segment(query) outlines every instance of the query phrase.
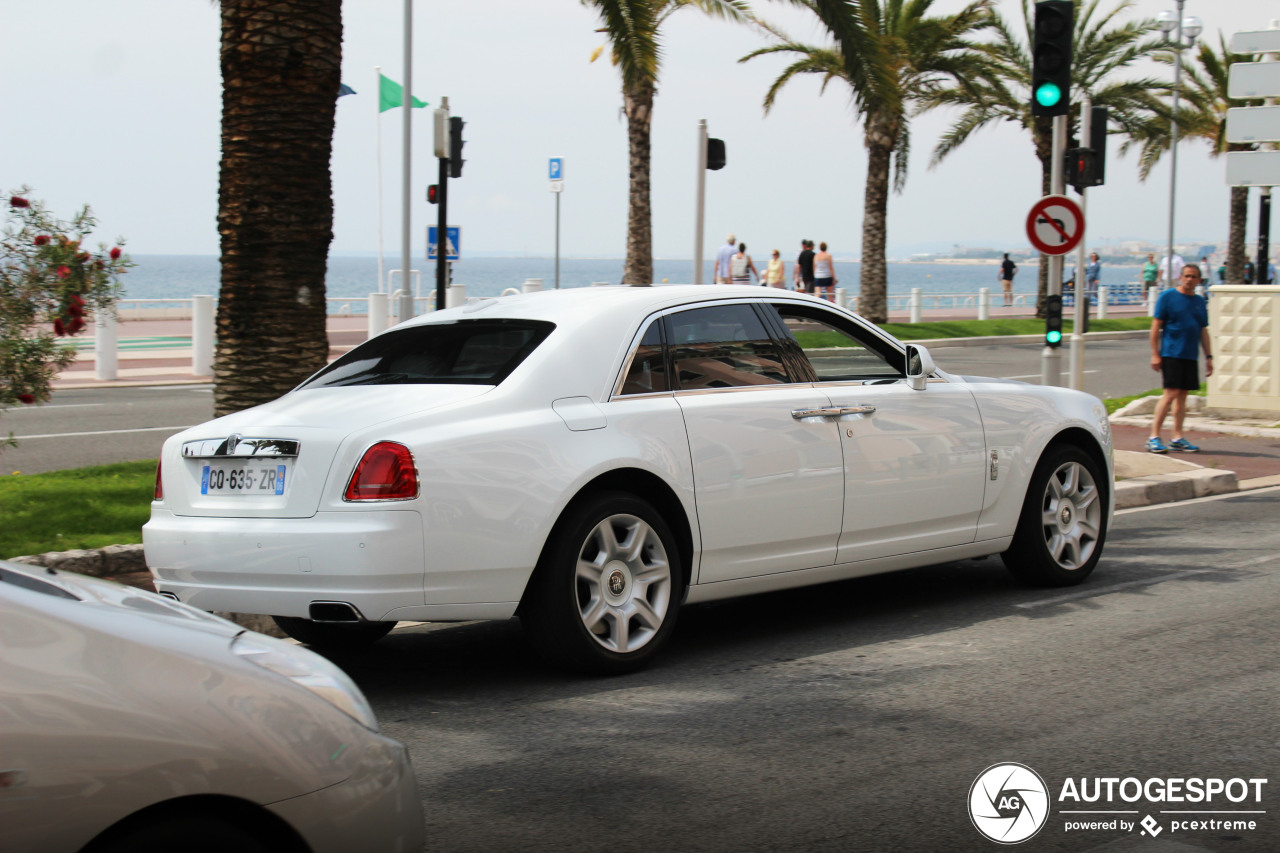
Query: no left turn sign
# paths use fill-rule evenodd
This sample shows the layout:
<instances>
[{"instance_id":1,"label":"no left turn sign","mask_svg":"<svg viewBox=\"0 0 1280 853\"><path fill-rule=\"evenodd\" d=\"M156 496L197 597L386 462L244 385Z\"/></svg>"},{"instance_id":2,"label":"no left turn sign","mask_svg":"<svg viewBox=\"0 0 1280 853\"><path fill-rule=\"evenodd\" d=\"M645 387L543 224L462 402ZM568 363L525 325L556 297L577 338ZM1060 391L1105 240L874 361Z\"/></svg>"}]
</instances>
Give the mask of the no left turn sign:
<instances>
[{"instance_id":1,"label":"no left turn sign","mask_svg":"<svg viewBox=\"0 0 1280 853\"><path fill-rule=\"evenodd\" d=\"M1063 255L1078 247L1086 226L1083 213L1074 201L1064 195L1050 195L1042 198L1033 205L1027 218L1026 229L1029 240L1038 251L1048 255Z\"/></svg>"}]
</instances>

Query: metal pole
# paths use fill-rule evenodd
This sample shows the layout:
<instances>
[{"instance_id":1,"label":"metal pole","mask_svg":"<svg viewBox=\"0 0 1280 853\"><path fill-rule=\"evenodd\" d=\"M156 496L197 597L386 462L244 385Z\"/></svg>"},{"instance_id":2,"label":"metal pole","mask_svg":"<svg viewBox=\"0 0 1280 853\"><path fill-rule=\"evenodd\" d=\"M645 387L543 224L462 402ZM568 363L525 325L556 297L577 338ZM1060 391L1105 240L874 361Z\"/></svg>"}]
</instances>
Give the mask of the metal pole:
<instances>
[{"instance_id":1,"label":"metal pole","mask_svg":"<svg viewBox=\"0 0 1280 853\"><path fill-rule=\"evenodd\" d=\"M437 212L436 274L437 281L436 290L436 311L448 307L447 292L450 282L447 262L448 246L447 223L448 219L447 208L448 185L450 170L450 160L438 157ZM442 109L448 110L447 98L442 98Z\"/></svg>"},{"instance_id":2,"label":"metal pole","mask_svg":"<svg viewBox=\"0 0 1280 853\"><path fill-rule=\"evenodd\" d=\"M1177 168L1177 148L1179 137L1178 115L1179 109L1179 95L1181 80L1183 39L1182 26L1185 0L1177 0L1177 14L1175 48L1175 75L1171 106L1172 110L1170 151L1171 157L1171 169L1168 224L1167 280L1164 287L1175 287L1173 264L1174 250L1174 228Z\"/></svg>"},{"instance_id":3,"label":"metal pole","mask_svg":"<svg viewBox=\"0 0 1280 853\"><path fill-rule=\"evenodd\" d=\"M1257 252L1257 263L1255 277L1255 282L1263 284L1276 284L1276 282L1267 280L1267 274L1270 250L1269 245L1272 193L1272 187L1261 187L1259 202L1259 224Z\"/></svg>"},{"instance_id":4,"label":"metal pole","mask_svg":"<svg viewBox=\"0 0 1280 853\"><path fill-rule=\"evenodd\" d=\"M1064 190L1063 161L1066 145L1068 116L1060 115L1053 118L1051 154L1051 171L1050 194L1061 195ZM1042 352L1042 363L1041 384L1058 386L1061 381L1061 366L1058 348L1045 345ZM1061 255L1049 256L1048 293L1052 295L1061 295L1063 259Z\"/></svg>"},{"instance_id":5,"label":"metal pole","mask_svg":"<svg viewBox=\"0 0 1280 853\"><path fill-rule=\"evenodd\" d=\"M694 239L693 284L702 284L704 237L705 188L707 146L707 122L703 118L698 125L696 163L697 161L695 232Z\"/></svg>"},{"instance_id":6,"label":"metal pole","mask_svg":"<svg viewBox=\"0 0 1280 853\"><path fill-rule=\"evenodd\" d=\"M403 160L401 265L403 286L398 309L399 320L403 322L414 315L413 291L410 284L411 258L410 240L411 220L410 191L411 175L412 75L412 0L404 0L404 80L402 92L403 100Z\"/></svg>"},{"instance_id":7,"label":"metal pole","mask_svg":"<svg viewBox=\"0 0 1280 853\"><path fill-rule=\"evenodd\" d=\"M555 207L556 211L555 232L555 289L559 289L560 285L560 198L562 194L561 192L554 193L556 202Z\"/></svg>"},{"instance_id":8,"label":"metal pole","mask_svg":"<svg viewBox=\"0 0 1280 853\"><path fill-rule=\"evenodd\" d=\"M378 293L384 293L386 284L385 279L383 236L383 192L381 146L381 114L380 97L382 76L380 67L375 65L375 71L377 75L379 98L376 126L376 165L377 187L378 231Z\"/></svg>"},{"instance_id":9,"label":"metal pole","mask_svg":"<svg viewBox=\"0 0 1280 853\"><path fill-rule=\"evenodd\" d=\"M1084 227L1082 233L1077 253L1073 331L1070 337L1069 350L1070 376L1069 385L1072 389L1083 390L1084 354L1085 341L1083 329L1088 308L1088 296L1085 286L1087 253ZM1091 94L1084 92L1081 99L1080 138L1081 146L1086 146L1091 139L1092 109ZM1080 191L1080 207L1087 223L1086 206L1086 190L1083 186Z\"/></svg>"}]
</instances>

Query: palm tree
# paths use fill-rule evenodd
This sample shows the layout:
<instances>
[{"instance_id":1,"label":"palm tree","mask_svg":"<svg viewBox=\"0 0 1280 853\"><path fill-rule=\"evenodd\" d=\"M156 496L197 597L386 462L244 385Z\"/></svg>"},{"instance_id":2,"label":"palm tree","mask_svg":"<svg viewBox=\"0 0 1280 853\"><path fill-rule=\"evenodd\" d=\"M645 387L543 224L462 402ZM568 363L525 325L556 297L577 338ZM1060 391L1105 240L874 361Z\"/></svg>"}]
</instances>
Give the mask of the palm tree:
<instances>
[{"instance_id":1,"label":"palm tree","mask_svg":"<svg viewBox=\"0 0 1280 853\"><path fill-rule=\"evenodd\" d=\"M648 284L653 283L652 234L650 194L650 131L661 57L659 30L668 18L681 8L694 7L709 15L737 21L750 20L750 14L746 0L582 0L583 4L597 9L602 26L598 31L606 34L612 46L612 60L621 72L624 111L628 126L629 158L629 203L626 258L622 279L623 283Z\"/></svg>"},{"instance_id":2,"label":"palm tree","mask_svg":"<svg viewBox=\"0 0 1280 853\"><path fill-rule=\"evenodd\" d=\"M1030 131L1035 153L1042 167L1042 194L1048 194L1050 185L1053 118L1032 116L1030 104L1031 60L1029 45L1033 43L1034 14L1031 0L1021 0L1024 27L1018 32L993 9L990 13L994 39L979 48L985 58L984 73L958 82L955 86L932 94L926 100L927 107L948 106L961 108L961 114L934 149L931 165L937 165L985 126L1004 121L1013 122ZM1153 115L1168 118L1168 109L1157 96L1164 83L1148 78L1114 80L1116 72L1149 55L1162 44L1150 20L1115 21L1133 5L1132 0L1121 0L1109 12L1099 13L1100 0L1075 0L1072 71L1073 87L1091 93L1093 105L1109 107L1109 118L1125 135L1139 134ZM1040 264L1038 311L1042 316L1047 284L1047 265ZM1078 121L1078 105L1072 108L1072 122Z\"/></svg>"},{"instance_id":3,"label":"palm tree","mask_svg":"<svg viewBox=\"0 0 1280 853\"><path fill-rule=\"evenodd\" d=\"M741 61L779 52L797 56L766 92L764 107L767 114L781 89L798 74L822 74L823 90L831 80L841 80L849 87L856 110L861 114L869 165L865 187L859 311L874 323L887 321L887 271L885 255L890 177L895 191L901 191L906 181L910 142L909 111L923 96L940 88L946 79L959 79L976 72L978 58L964 38L986 25L989 0L976 0L954 15L927 18L933 0L864 0L859 4L820 4L814 0L800 0L827 25L834 40L833 46L818 47L797 43L778 30L765 25L777 43L746 55Z\"/></svg>"},{"instance_id":4,"label":"palm tree","mask_svg":"<svg viewBox=\"0 0 1280 853\"><path fill-rule=\"evenodd\" d=\"M1229 108L1256 105L1261 101L1232 100L1228 96L1229 69L1233 63L1252 61L1252 56L1230 53L1224 36L1220 32L1218 49L1202 41L1196 55L1198 66L1188 63L1183 66L1184 85L1179 94L1183 100L1178 115L1179 137L1201 139L1209 145L1212 156L1216 157L1226 152L1252 150L1250 144L1226 142L1226 115ZM1226 282L1242 282L1245 257L1248 187L1230 187L1229 230L1226 269ZM1144 181L1160 157L1169 150L1171 139L1171 121L1153 118L1139 126L1122 148L1122 153L1132 145L1140 145L1140 176ZM1171 55L1164 55L1160 61L1173 62Z\"/></svg>"},{"instance_id":5,"label":"palm tree","mask_svg":"<svg viewBox=\"0 0 1280 853\"><path fill-rule=\"evenodd\" d=\"M333 220L330 159L340 67L342 34L341 0L220 0L223 101L218 225L221 241L221 285L217 319L214 406L217 416L273 399L325 364L329 352L325 326L325 274Z\"/></svg>"}]
</instances>

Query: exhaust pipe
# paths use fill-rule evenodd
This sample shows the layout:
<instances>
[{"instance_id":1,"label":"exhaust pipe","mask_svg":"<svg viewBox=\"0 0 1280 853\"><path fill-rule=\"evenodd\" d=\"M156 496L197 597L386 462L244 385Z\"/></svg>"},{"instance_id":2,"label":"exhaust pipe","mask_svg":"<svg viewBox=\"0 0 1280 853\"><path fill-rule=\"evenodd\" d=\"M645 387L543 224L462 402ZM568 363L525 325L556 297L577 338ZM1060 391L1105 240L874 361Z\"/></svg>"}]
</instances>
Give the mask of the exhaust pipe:
<instances>
[{"instance_id":1,"label":"exhaust pipe","mask_svg":"<svg viewBox=\"0 0 1280 853\"><path fill-rule=\"evenodd\" d=\"M336 602L318 601L310 603L309 612L309 617L312 621L320 623L356 623L365 621L359 611L351 604L344 602Z\"/></svg>"}]
</instances>

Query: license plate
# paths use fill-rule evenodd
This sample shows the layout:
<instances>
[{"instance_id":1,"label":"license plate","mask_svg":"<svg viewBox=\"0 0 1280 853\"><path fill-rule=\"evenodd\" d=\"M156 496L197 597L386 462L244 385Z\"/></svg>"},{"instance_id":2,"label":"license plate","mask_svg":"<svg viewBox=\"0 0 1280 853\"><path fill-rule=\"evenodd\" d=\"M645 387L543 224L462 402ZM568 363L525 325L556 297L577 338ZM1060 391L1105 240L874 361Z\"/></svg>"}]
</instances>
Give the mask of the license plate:
<instances>
[{"instance_id":1,"label":"license plate","mask_svg":"<svg viewBox=\"0 0 1280 853\"><path fill-rule=\"evenodd\" d=\"M288 465L283 463L244 462L240 463L217 463L204 465L202 470L201 495L283 495L286 482Z\"/></svg>"}]
</instances>

